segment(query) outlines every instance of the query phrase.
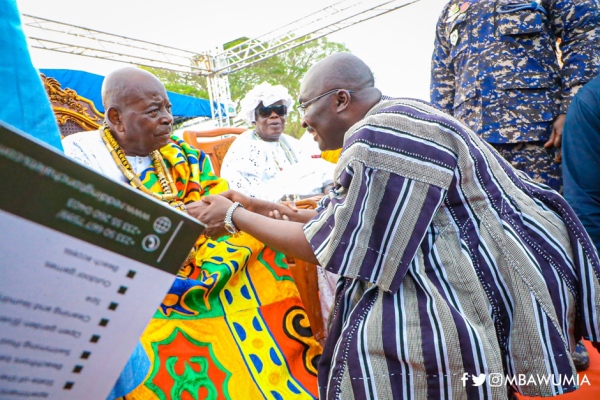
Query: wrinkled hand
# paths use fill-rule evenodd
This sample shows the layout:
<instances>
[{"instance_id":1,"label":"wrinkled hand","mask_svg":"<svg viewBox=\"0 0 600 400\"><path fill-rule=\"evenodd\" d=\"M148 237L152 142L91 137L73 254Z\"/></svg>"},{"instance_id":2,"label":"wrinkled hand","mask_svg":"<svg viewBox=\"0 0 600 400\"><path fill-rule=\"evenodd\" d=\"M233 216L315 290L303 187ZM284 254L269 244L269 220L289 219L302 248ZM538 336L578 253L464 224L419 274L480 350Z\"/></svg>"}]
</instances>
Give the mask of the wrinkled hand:
<instances>
[{"instance_id":1,"label":"wrinkled hand","mask_svg":"<svg viewBox=\"0 0 600 400\"><path fill-rule=\"evenodd\" d=\"M295 201L289 201L285 200L287 201L280 201L277 203L287 207L294 212L297 212L298 210L297 206Z\"/></svg>"},{"instance_id":2,"label":"wrinkled hand","mask_svg":"<svg viewBox=\"0 0 600 400\"><path fill-rule=\"evenodd\" d=\"M558 115L553 124L553 127L551 135L548 141L544 144L544 148L548 148L552 147L561 148L562 144L562 137L566 116L565 114ZM561 161L561 155L559 154L556 161L559 162Z\"/></svg>"},{"instance_id":3,"label":"wrinkled hand","mask_svg":"<svg viewBox=\"0 0 600 400\"><path fill-rule=\"evenodd\" d=\"M246 209L250 209L251 208L252 198L248 196L234 190L228 190L219 194L224 197L225 197L233 202L238 202L242 204Z\"/></svg>"},{"instance_id":4,"label":"wrinkled hand","mask_svg":"<svg viewBox=\"0 0 600 400\"><path fill-rule=\"evenodd\" d=\"M276 209L269 211L268 216L269 217L275 219L284 220L289 221L290 219L287 215L283 214L279 211ZM287 207L288 208L293 212L298 212L298 209L295 201L289 201L285 200L287 201L280 201L277 203Z\"/></svg>"},{"instance_id":5,"label":"wrinkled hand","mask_svg":"<svg viewBox=\"0 0 600 400\"><path fill-rule=\"evenodd\" d=\"M199 219L199 214L208 207L208 204L204 202L201 200L195 202L186 204L186 210L189 215L197 219Z\"/></svg>"},{"instance_id":6,"label":"wrinkled hand","mask_svg":"<svg viewBox=\"0 0 600 400\"><path fill-rule=\"evenodd\" d=\"M210 195L212 196L203 197L202 200L191 204L187 206L188 213L196 218L207 226L206 230L204 232L205 236L212 238L217 238L228 234L227 230L224 227L224 221L225 215L228 209L232 204L232 201L220 195ZM191 212L189 206L193 206Z\"/></svg>"}]
</instances>

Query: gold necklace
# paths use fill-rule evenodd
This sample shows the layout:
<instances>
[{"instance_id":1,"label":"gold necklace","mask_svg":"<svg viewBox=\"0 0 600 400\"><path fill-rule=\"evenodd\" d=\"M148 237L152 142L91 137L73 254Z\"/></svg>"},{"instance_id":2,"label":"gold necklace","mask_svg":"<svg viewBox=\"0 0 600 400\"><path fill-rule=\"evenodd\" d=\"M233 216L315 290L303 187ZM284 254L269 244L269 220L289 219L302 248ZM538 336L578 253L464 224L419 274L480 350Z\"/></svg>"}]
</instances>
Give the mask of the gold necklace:
<instances>
[{"instance_id":1,"label":"gold necklace","mask_svg":"<svg viewBox=\"0 0 600 400\"><path fill-rule=\"evenodd\" d=\"M150 153L151 159L156 172L164 194L159 194L152 192L146 188L134 172L122 149L112 135L108 126L106 126L101 131L102 138L106 146L120 170L135 188L139 189L157 199L168 202L171 206L183 212L187 212L184 202L176 199L178 193L174 182L159 151L155 150ZM183 263L182 267L188 264L194 260L197 252L196 245L191 250Z\"/></svg>"},{"instance_id":2,"label":"gold necklace","mask_svg":"<svg viewBox=\"0 0 600 400\"><path fill-rule=\"evenodd\" d=\"M297 160L291 150L282 140L278 139L278 143L279 145L283 150L287 160L292 166ZM276 154L273 154L273 158L275 163L279 169L279 170L283 170L283 169L279 164L277 160ZM254 134L256 138L260 141L267 142L255 131L254 130Z\"/></svg>"},{"instance_id":3,"label":"gold necklace","mask_svg":"<svg viewBox=\"0 0 600 400\"><path fill-rule=\"evenodd\" d=\"M182 201L174 201L178 193L174 182L165 164L162 156L158 150L154 150L150 154L158 179L164 194L158 194L153 192L146 188L137 175L135 174L122 149L112 135L107 125L101 132L102 138L108 150L119 168L125 177L131 182L132 186L157 199L168 202L176 208L184 207Z\"/></svg>"}]
</instances>

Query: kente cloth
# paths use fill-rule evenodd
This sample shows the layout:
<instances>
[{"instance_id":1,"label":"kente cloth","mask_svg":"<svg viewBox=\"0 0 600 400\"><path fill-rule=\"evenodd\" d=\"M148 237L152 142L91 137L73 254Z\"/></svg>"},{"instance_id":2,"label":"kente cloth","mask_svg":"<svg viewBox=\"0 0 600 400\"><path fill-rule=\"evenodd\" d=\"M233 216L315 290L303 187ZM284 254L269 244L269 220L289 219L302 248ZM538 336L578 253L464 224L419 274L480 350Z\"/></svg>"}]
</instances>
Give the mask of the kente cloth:
<instances>
[{"instance_id":1,"label":"kente cloth","mask_svg":"<svg viewBox=\"0 0 600 400\"><path fill-rule=\"evenodd\" d=\"M150 367L142 384L123 398L128 400L149 399L313 399L317 397L316 368L321 350L310 329L307 316L283 254L273 251L247 234L242 234L237 237L223 237L215 241L200 237L196 244L198 251L193 261L183 266L177 278L140 339L150 363ZM218 194L228 188L227 182L212 173L208 159L204 153L199 153L174 135L171 142L160 150L177 186L178 198L185 203L194 202L209 194ZM154 192L163 193L152 164L139 175L145 186ZM71 140L66 148L71 149L73 140L83 155L88 143L97 150L97 138L93 136L86 141L80 137ZM87 165L94 164L101 156L88 154ZM100 132L86 132L78 135L94 135Z\"/></svg>"},{"instance_id":2,"label":"kente cloth","mask_svg":"<svg viewBox=\"0 0 600 400\"><path fill-rule=\"evenodd\" d=\"M318 215L305 225L305 233L321 265L342 277L338 283L330 327L318 371L320 398L325 399L506 399L510 390L526 395L551 396L577 389L578 381L571 354L579 337L600 341L600 263L594 247L573 210L559 194L512 168L494 149L467 126L423 101L395 98L378 103L345 134L343 150L336 169L334 187L316 209Z\"/></svg>"}]
</instances>

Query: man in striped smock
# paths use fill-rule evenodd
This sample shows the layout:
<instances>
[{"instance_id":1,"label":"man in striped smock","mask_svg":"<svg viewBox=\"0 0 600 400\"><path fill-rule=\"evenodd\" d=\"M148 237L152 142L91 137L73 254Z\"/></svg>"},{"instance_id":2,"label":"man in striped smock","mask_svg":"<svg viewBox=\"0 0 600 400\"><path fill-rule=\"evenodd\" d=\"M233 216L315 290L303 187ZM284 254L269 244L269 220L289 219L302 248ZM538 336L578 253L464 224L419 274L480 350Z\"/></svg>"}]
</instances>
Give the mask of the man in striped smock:
<instances>
[{"instance_id":1,"label":"man in striped smock","mask_svg":"<svg viewBox=\"0 0 600 400\"><path fill-rule=\"evenodd\" d=\"M600 264L595 250L576 215L560 195L515 170L469 128L423 101L387 98L375 87L372 72L359 58L340 52L314 64L303 80L299 102L304 124L324 150L344 146L335 173L335 187L305 224L293 222L302 218L289 212L288 221L265 218L250 211L264 213L268 205L248 204L250 210L239 208L229 216L235 226L289 255L317 263L340 275L329 335L317 370L321 399L510 399L516 390L522 394L548 396L576 390L578 381L570 353L581 336L600 342ZM232 202L217 195L204 200L211 203L201 220L211 221L208 211L212 208L215 215L209 229L214 229ZM537 378L551 376L547 384Z\"/></svg>"}]
</instances>

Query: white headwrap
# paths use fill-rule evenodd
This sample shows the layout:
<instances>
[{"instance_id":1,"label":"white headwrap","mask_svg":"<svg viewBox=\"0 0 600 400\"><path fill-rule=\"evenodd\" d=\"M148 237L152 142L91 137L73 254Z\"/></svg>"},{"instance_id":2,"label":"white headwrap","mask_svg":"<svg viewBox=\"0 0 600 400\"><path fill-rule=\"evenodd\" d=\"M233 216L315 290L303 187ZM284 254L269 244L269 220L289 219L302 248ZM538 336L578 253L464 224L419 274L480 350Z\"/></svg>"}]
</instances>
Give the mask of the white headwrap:
<instances>
[{"instance_id":1,"label":"white headwrap","mask_svg":"<svg viewBox=\"0 0 600 400\"><path fill-rule=\"evenodd\" d=\"M256 123L255 110L262 101L263 106L268 106L282 100L287 107L289 113L294 102L286 88L281 85L277 85L273 86L266 82L263 82L250 90L240 102L241 108L240 113L240 117L249 124Z\"/></svg>"}]
</instances>

